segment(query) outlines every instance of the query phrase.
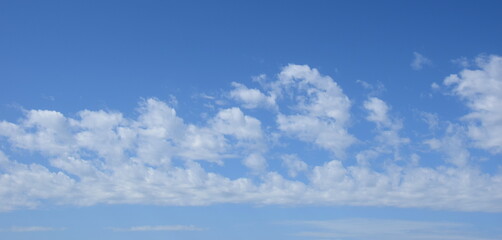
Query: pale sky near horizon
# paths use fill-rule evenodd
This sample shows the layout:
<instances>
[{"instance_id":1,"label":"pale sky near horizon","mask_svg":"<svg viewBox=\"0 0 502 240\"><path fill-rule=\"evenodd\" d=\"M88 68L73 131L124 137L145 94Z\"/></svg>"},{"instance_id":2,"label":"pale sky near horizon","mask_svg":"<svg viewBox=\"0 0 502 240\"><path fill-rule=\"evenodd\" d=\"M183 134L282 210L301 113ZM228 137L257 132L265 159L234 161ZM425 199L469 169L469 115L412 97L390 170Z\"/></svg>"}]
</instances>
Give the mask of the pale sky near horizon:
<instances>
[{"instance_id":1,"label":"pale sky near horizon","mask_svg":"<svg viewBox=\"0 0 502 240\"><path fill-rule=\"evenodd\" d=\"M502 239L502 107L502 4L494 1L73 1L0 1L0 239L190 239L437 240L441 239L484 240Z\"/></svg>"}]
</instances>

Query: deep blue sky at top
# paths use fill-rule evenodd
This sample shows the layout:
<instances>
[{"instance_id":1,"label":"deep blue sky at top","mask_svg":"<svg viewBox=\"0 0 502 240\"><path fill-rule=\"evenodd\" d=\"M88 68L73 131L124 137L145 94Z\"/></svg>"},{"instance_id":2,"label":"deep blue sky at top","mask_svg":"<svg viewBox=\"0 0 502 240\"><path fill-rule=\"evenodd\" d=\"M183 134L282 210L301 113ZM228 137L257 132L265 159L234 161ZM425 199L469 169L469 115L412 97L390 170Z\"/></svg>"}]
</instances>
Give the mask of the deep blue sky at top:
<instances>
[{"instance_id":1,"label":"deep blue sky at top","mask_svg":"<svg viewBox=\"0 0 502 240\"><path fill-rule=\"evenodd\" d=\"M358 79L373 83L379 81L389 90L385 98L393 102L398 99L412 101L405 98L413 93L429 91L431 82L438 81L458 70L449 60L463 56L471 58L481 53L502 54L502 34L493 31L501 25L498 1L384 1L359 1L355 2L327 1L229 1L216 3L208 1L1 1L0 7L0 79L2 86L0 93L0 113L5 120L20 113L13 106L18 105L28 109L43 108L73 113L85 108L94 109L106 108L129 113L141 97L156 97L166 100L170 93L180 100L179 110L183 110L193 94L217 92L223 88L228 88L231 81L248 82L251 77L263 73L273 75L287 63L308 64L333 77L350 97ZM433 67L420 73L413 73L409 66L415 50L433 60ZM393 82L401 83L394 90Z\"/></svg>"}]
</instances>

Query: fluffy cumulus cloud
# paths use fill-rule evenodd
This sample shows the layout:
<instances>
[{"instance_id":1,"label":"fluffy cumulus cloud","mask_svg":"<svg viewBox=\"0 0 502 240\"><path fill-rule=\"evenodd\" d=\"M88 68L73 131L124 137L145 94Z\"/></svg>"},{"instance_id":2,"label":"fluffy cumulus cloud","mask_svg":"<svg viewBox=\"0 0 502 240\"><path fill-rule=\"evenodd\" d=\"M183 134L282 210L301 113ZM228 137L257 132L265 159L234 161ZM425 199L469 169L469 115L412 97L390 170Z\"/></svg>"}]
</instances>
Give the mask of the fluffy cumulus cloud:
<instances>
[{"instance_id":1,"label":"fluffy cumulus cloud","mask_svg":"<svg viewBox=\"0 0 502 240\"><path fill-rule=\"evenodd\" d=\"M283 113L279 113L277 117L278 128L288 135L299 139L306 142L313 143L332 152L339 157L344 156L344 152L346 148L353 144L356 140L347 130L347 124L350 118L350 111L351 103L349 99L338 85L331 77L321 75L317 69L313 69L306 65L288 65L278 74L278 81L272 83L273 91L276 94L283 97L292 99L295 104L289 108L294 110L290 114Z\"/></svg>"},{"instance_id":2,"label":"fluffy cumulus cloud","mask_svg":"<svg viewBox=\"0 0 502 240\"><path fill-rule=\"evenodd\" d=\"M469 122L469 135L475 142L476 146L497 153L502 153L502 109L501 105L502 99L502 57L498 56L482 56L477 58L477 69L463 69L460 73L451 75L444 79L444 84L451 87L452 92L466 102L471 112L464 116L464 120Z\"/></svg>"},{"instance_id":3,"label":"fluffy cumulus cloud","mask_svg":"<svg viewBox=\"0 0 502 240\"><path fill-rule=\"evenodd\" d=\"M372 148L359 152L356 156L356 160L361 164L365 165L370 160L374 159L383 154L387 154L392 153L395 160L401 160L400 152L401 146L410 142L409 138L401 137L399 133L403 126L400 120L394 118L389 115L390 108L387 103L380 99L375 97L370 97L362 104L367 113L366 120L373 122L376 126L375 132L377 133L374 140L375 140Z\"/></svg>"},{"instance_id":4,"label":"fluffy cumulus cloud","mask_svg":"<svg viewBox=\"0 0 502 240\"><path fill-rule=\"evenodd\" d=\"M308 167L308 166L305 162L301 160L295 155L287 154L289 155L286 155L282 156L283 164L287 169L288 175L291 177L296 177L299 173L307 171Z\"/></svg>"},{"instance_id":5,"label":"fluffy cumulus cloud","mask_svg":"<svg viewBox=\"0 0 502 240\"><path fill-rule=\"evenodd\" d=\"M243 164L250 169L255 172L262 172L266 169L267 165L267 163L263 156L258 154L251 154L243 160Z\"/></svg>"},{"instance_id":6,"label":"fluffy cumulus cloud","mask_svg":"<svg viewBox=\"0 0 502 240\"><path fill-rule=\"evenodd\" d=\"M230 93L230 97L240 102L244 108L249 108L249 109L261 107L270 108L274 109L276 106L275 100L276 96L272 95L267 96L264 93L257 89L252 89L248 88L244 85L239 83L233 82L232 85L234 88Z\"/></svg>"},{"instance_id":7,"label":"fluffy cumulus cloud","mask_svg":"<svg viewBox=\"0 0 502 240\"><path fill-rule=\"evenodd\" d=\"M446 79L445 83L466 102L471 112L456 123L440 124L437 116L428 128L445 134L414 140L402 134L404 123L393 114L391 105L379 98L369 97L357 107L366 115L355 116L351 109L354 104L333 79L306 65L288 65L272 80L262 80L260 89L250 89L239 83L233 83L233 89L222 97L234 99L231 106L223 106L202 122L194 123L180 117L170 105L158 99L142 100L134 118L119 112L100 110L85 110L69 115L51 110L30 110L17 122L0 121L0 211L35 207L45 204L85 206L104 203L110 204L203 205L222 203L275 204L301 205L305 204L416 207L470 211L502 212L502 175L498 173L484 173L472 160L469 145L471 140L479 147L495 154L501 153L501 113L495 102L501 99L500 91L502 66L500 57L491 56L479 62L479 69L463 71ZM123 231L193 230L198 228L182 226L144 226L125 229ZM360 122L370 121L373 128L363 137L350 132L355 118ZM427 150L416 151L409 143L414 141L415 145L428 146ZM421 154L425 151L439 152L440 158L429 159L435 154ZM420 164L423 162L435 162L434 166ZM350 148L357 143L357 149Z\"/></svg>"},{"instance_id":8,"label":"fluffy cumulus cloud","mask_svg":"<svg viewBox=\"0 0 502 240\"><path fill-rule=\"evenodd\" d=\"M367 101L364 102L364 107L369 113L367 117L367 120L374 122L380 125L387 125L390 123L387 115L388 115L389 108L385 102L378 98L374 97L370 97Z\"/></svg>"}]
</instances>

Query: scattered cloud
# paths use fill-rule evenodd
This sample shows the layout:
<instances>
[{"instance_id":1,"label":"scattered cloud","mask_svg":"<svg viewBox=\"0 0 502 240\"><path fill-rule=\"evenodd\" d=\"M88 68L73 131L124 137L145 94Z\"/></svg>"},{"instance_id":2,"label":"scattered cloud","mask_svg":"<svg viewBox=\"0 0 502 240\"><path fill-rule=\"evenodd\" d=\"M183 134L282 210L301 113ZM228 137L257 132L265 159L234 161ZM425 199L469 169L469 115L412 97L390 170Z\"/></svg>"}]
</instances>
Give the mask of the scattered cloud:
<instances>
[{"instance_id":1,"label":"scattered cloud","mask_svg":"<svg viewBox=\"0 0 502 240\"><path fill-rule=\"evenodd\" d=\"M386 89L384 85L380 82L378 82L375 84L371 84L365 81L361 80L356 80L356 83L360 84L362 87L369 91L369 96L376 96L381 95L384 91L385 93Z\"/></svg>"},{"instance_id":2,"label":"scattered cloud","mask_svg":"<svg viewBox=\"0 0 502 240\"><path fill-rule=\"evenodd\" d=\"M390 117L389 114L390 107L381 99L374 97L370 97L364 102L363 106L367 112L367 120L376 124L376 130L377 134L375 138L375 145L372 149L366 150L358 154L356 158L360 163L364 163L371 158L375 158L381 154L389 153L393 153L394 160L401 160L400 151L399 152L401 146L410 142L409 138L404 138L400 136L399 131L403 128L401 121Z\"/></svg>"},{"instance_id":3,"label":"scattered cloud","mask_svg":"<svg viewBox=\"0 0 502 240\"><path fill-rule=\"evenodd\" d=\"M375 97L371 97L366 101L364 103L364 107L369 113L366 120L374 122L380 125L385 125L383 126L390 124L390 120L389 120L387 115L389 110L389 108L386 103L381 100L381 99Z\"/></svg>"},{"instance_id":4,"label":"scattered cloud","mask_svg":"<svg viewBox=\"0 0 502 240\"><path fill-rule=\"evenodd\" d=\"M457 74L453 74L444 79L444 85L452 88L451 92L465 101L471 112L462 118L469 123L468 134L477 147L488 150L494 153L502 153L502 107L499 106L502 101L502 57L493 55L491 56L481 56L476 59L478 69L464 69Z\"/></svg>"},{"instance_id":5,"label":"scattered cloud","mask_svg":"<svg viewBox=\"0 0 502 240\"><path fill-rule=\"evenodd\" d=\"M419 114L423 121L428 125L429 129L434 130L438 129L439 125L439 118L438 114L425 112L420 112Z\"/></svg>"},{"instance_id":6,"label":"scattered cloud","mask_svg":"<svg viewBox=\"0 0 502 240\"><path fill-rule=\"evenodd\" d=\"M469 61L466 57L459 57L461 58L453 59L451 62L456 65L460 67L465 68L469 67L471 65Z\"/></svg>"},{"instance_id":7,"label":"scattered cloud","mask_svg":"<svg viewBox=\"0 0 502 240\"><path fill-rule=\"evenodd\" d=\"M231 85L235 88L229 93L231 98L240 102L241 102L243 107L246 108L251 109L255 108L262 107L273 109L277 108L275 101L276 96L272 95L267 96L258 89L252 89L248 88L242 84L234 82Z\"/></svg>"},{"instance_id":8,"label":"scattered cloud","mask_svg":"<svg viewBox=\"0 0 502 240\"><path fill-rule=\"evenodd\" d=\"M470 157L470 153L468 150L466 141L465 130L461 127L457 125L449 124L445 131L444 136L440 139L434 138L426 140L424 143L428 145L431 149L441 151L445 156L445 161L454 164L458 166L465 166L469 161Z\"/></svg>"},{"instance_id":9,"label":"scattered cloud","mask_svg":"<svg viewBox=\"0 0 502 240\"><path fill-rule=\"evenodd\" d=\"M308 169L308 165L297 156L292 154L282 155L283 164L287 169L288 175L293 178L297 176L298 174L302 172L306 172Z\"/></svg>"},{"instance_id":10,"label":"scattered cloud","mask_svg":"<svg viewBox=\"0 0 502 240\"><path fill-rule=\"evenodd\" d=\"M263 172L266 170L267 166L267 162L263 156L259 154L251 154L251 155L247 157L243 160L243 164L254 172L257 173Z\"/></svg>"},{"instance_id":11,"label":"scattered cloud","mask_svg":"<svg viewBox=\"0 0 502 240\"><path fill-rule=\"evenodd\" d=\"M423 69L423 67L432 65L432 61L427 58L421 54L417 52L413 52L414 58L411 64L409 65L415 70L419 70Z\"/></svg>"},{"instance_id":12,"label":"scattered cloud","mask_svg":"<svg viewBox=\"0 0 502 240\"><path fill-rule=\"evenodd\" d=\"M317 69L304 65L296 65L290 64L282 69L278 76L278 81L273 83L273 88L277 96L287 95L291 98L295 99L296 104L291 108L295 110L292 114L279 113L277 117L278 128L289 136L294 137L306 142L312 142L319 146L332 152L339 157L343 157L345 153L345 149L357 141L347 130L347 125L350 118L350 111L351 103L349 99L338 85L331 77L321 75Z\"/></svg>"},{"instance_id":13,"label":"scattered cloud","mask_svg":"<svg viewBox=\"0 0 502 240\"><path fill-rule=\"evenodd\" d=\"M140 204L191 206L223 203L329 205L418 207L452 210L502 212L502 175L498 173L485 173L473 163L470 149L471 144L495 154L502 152L502 113L495 103L501 101L502 57L490 56L478 60L479 70L464 70L445 79L444 84L457 96L467 103L470 113L458 121L448 124L438 124L438 115L425 113L421 115L435 135L424 134L428 139L405 135L403 120L397 118L392 106L380 98L368 95L358 108L364 110L361 116L353 115L351 110L353 103L333 79L306 65L286 65L274 79L263 83L261 88L256 90L259 101L247 101L261 107L273 95L276 108L248 109L237 107L246 103L236 98L234 105L219 109L200 122L194 123L178 116L176 110L166 102L154 98L141 100L134 118L117 111L85 110L68 115L52 110L26 110L18 122L0 121L0 187L0 212L23 208L35 208L48 202L59 205ZM371 122L369 131L358 140L351 132L354 117ZM433 158L413 148L411 141L429 146L431 151L437 151L441 157ZM251 90L243 85L235 84L233 90L238 89ZM34 159L25 156L34 153L40 158ZM420 164L424 162L434 162L433 166ZM314 154L305 154L306 148ZM357 149L349 149L357 143Z\"/></svg>"}]
</instances>

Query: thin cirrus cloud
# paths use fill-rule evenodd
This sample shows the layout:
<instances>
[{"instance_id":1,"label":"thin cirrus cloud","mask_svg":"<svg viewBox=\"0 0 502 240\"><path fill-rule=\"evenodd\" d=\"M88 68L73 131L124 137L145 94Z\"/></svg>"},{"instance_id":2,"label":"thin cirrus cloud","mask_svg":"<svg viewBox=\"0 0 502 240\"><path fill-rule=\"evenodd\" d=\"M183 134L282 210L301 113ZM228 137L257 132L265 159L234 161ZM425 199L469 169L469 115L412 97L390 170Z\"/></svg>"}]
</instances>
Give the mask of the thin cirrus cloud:
<instances>
[{"instance_id":1,"label":"thin cirrus cloud","mask_svg":"<svg viewBox=\"0 0 502 240\"><path fill-rule=\"evenodd\" d=\"M307 65L288 64L270 81L262 81L259 88L250 88L241 83L233 83L233 93L220 96L234 101L222 107L205 121L196 124L179 116L174 108L165 102L152 98L140 102L137 116L130 118L119 112L100 110L85 110L70 115L52 110L30 110L17 122L0 121L0 186L9 186L0 188L0 211L10 211L15 209L36 208L44 204L88 206L98 204L143 204L181 206L190 206L231 203L290 205L336 205L414 207L466 211L502 212L502 175L498 173L486 173L476 166L471 149L485 150L490 154L499 154L502 134L501 113L495 103L502 98L502 91L497 91L502 85L502 64L499 56L490 56L479 60L478 69L464 70L445 78L444 84L454 96L458 96L471 111L466 116L440 124L437 115L434 130L440 134L405 135L403 121L393 112L392 104L371 95L360 105L352 100L332 78ZM314 151L326 153L331 157L310 159L300 149L287 146L300 143ZM352 133L351 129L356 121L367 121L374 129L363 136ZM231 170L240 176L227 176L229 166L224 163L237 160L242 165ZM33 152L40 154L44 161L15 158ZM354 115L354 107L363 109L364 116ZM410 143L421 144L423 150L417 151ZM433 166L421 164L421 160L438 163ZM423 153L440 152L434 159ZM260 110L269 114L253 114ZM356 144L360 147L356 150L350 148Z\"/></svg>"},{"instance_id":2,"label":"thin cirrus cloud","mask_svg":"<svg viewBox=\"0 0 502 240\"><path fill-rule=\"evenodd\" d=\"M66 229L62 228L44 227L40 226L15 226L8 228L4 229L0 229L0 231L5 232L38 232L57 231L62 231Z\"/></svg>"},{"instance_id":3,"label":"thin cirrus cloud","mask_svg":"<svg viewBox=\"0 0 502 240\"><path fill-rule=\"evenodd\" d=\"M414 58L410 65L414 70L420 70L424 68L425 66L429 66L432 65L432 61L421 54L417 52L413 52Z\"/></svg>"},{"instance_id":4,"label":"thin cirrus cloud","mask_svg":"<svg viewBox=\"0 0 502 240\"><path fill-rule=\"evenodd\" d=\"M200 228L192 225L160 225L156 226L136 226L125 228L108 228L114 231L125 231L129 232L148 231L201 231L205 230L204 228Z\"/></svg>"},{"instance_id":5,"label":"thin cirrus cloud","mask_svg":"<svg viewBox=\"0 0 502 240\"><path fill-rule=\"evenodd\" d=\"M433 221L424 221L372 219L339 219L335 220L287 222L280 224L291 225L301 230L293 235L295 236L308 237L319 239L345 239L350 240L355 239L396 240L406 239L413 240L442 240L446 239L467 240L496 240L492 238L481 237L479 233L472 229L470 225L462 223Z\"/></svg>"}]
</instances>

